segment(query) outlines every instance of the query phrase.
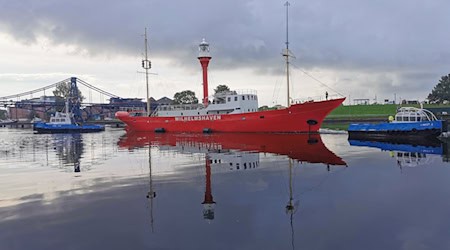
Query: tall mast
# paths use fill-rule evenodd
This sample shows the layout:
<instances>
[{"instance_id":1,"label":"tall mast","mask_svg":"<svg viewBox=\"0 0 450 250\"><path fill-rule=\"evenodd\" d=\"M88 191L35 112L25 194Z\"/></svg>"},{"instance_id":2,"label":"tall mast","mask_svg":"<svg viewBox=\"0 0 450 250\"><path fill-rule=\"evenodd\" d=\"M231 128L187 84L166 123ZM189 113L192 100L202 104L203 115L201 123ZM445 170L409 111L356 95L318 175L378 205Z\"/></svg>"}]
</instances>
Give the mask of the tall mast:
<instances>
[{"instance_id":1,"label":"tall mast","mask_svg":"<svg viewBox=\"0 0 450 250\"><path fill-rule=\"evenodd\" d=\"M151 67L151 63L148 59L148 54L147 35L147 28L145 28L145 35L144 33L145 39L145 58L146 59L142 60L142 66L145 70L146 80L146 97L147 107L147 111L146 115L149 116L150 116L150 106L149 91L149 87L148 78L149 80L148 73L149 75L148 71Z\"/></svg>"},{"instance_id":2,"label":"tall mast","mask_svg":"<svg viewBox=\"0 0 450 250\"><path fill-rule=\"evenodd\" d=\"M289 68L289 59L290 55L289 48L289 41L288 22L288 16L289 12L288 11L290 4L287 0L285 4L284 4L286 7L286 40L285 45L286 43L286 49L283 55L286 59L286 68L287 86L287 107L290 107L290 87Z\"/></svg>"}]
</instances>

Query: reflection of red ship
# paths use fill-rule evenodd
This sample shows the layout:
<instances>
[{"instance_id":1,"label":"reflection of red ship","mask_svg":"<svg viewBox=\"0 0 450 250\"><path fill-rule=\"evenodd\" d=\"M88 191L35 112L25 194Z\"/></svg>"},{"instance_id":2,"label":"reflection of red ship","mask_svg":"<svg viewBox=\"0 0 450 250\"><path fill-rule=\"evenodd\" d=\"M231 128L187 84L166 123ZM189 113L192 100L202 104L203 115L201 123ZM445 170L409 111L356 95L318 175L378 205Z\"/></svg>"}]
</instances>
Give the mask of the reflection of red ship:
<instances>
[{"instance_id":1,"label":"reflection of red ship","mask_svg":"<svg viewBox=\"0 0 450 250\"><path fill-rule=\"evenodd\" d=\"M281 155L285 155L292 159L305 162L316 163L323 163L329 165L346 165L346 163L327 148L323 143L319 134L248 134L244 133L240 134L209 134L205 135L199 134L178 134L174 133L158 134L150 132L137 132L133 133L127 133L118 143L120 147L129 149L151 145L170 146L181 146L186 145L198 148L217 150L235 150L255 152L270 153Z\"/></svg>"},{"instance_id":2,"label":"reflection of red ship","mask_svg":"<svg viewBox=\"0 0 450 250\"><path fill-rule=\"evenodd\" d=\"M249 162L259 164L259 153L270 153L280 155L284 155L289 157L290 189L290 198L286 210L290 215L292 224L292 218L296 208L294 204L292 193L292 159L303 162L326 164L328 168L333 165L346 165L346 163L327 148L323 143L319 134L248 134L244 133L240 134L233 133L229 134L185 134L171 133L161 134L150 132L129 132L120 139L118 143L119 147L131 150L138 148L150 148L150 146L168 147L180 150L182 152L205 153L205 191L203 201L203 218L210 221L214 219L215 215L214 212L216 203L213 197L212 186L212 164L225 164L231 166L233 161L232 157L235 156L244 161L240 162L242 169L256 167ZM236 152L229 154L232 150L242 151L242 154ZM222 163L216 159L213 157L222 158ZM151 193L154 193L151 183L150 185ZM150 168L150 183L151 181L151 166ZM149 167L151 165L151 161L149 157ZM239 166L236 161L234 166ZM153 203L153 197L149 200Z\"/></svg>"}]
</instances>

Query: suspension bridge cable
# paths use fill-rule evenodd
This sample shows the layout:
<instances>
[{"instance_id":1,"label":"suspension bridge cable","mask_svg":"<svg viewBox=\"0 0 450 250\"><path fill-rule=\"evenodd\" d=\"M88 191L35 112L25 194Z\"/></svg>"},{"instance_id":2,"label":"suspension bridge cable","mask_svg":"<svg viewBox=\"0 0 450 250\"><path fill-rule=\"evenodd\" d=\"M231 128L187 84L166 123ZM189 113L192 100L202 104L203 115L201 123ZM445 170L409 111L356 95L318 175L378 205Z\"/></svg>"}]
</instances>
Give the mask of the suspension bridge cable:
<instances>
[{"instance_id":1,"label":"suspension bridge cable","mask_svg":"<svg viewBox=\"0 0 450 250\"><path fill-rule=\"evenodd\" d=\"M77 82L78 82L83 85L100 93L105 95L109 97L116 98L120 97L118 96L113 94L98 88L78 78L77 77Z\"/></svg>"},{"instance_id":2,"label":"suspension bridge cable","mask_svg":"<svg viewBox=\"0 0 450 250\"><path fill-rule=\"evenodd\" d=\"M60 84L66 84L70 83L71 79L72 78L68 78L66 79L53 84L43 87L22 93L1 97L0 96L0 100L4 100L18 98L24 96L31 95L38 92L45 91L45 90L53 88ZM118 98L119 96L113 94L98 88L78 78L77 79L77 83L79 83L93 90L105 95L109 97Z\"/></svg>"},{"instance_id":3,"label":"suspension bridge cable","mask_svg":"<svg viewBox=\"0 0 450 250\"><path fill-rule=\"evenodd\" d=\"M7 99L16 98L28 95L42 91L48 89L53 88L59 84L64 83L70 82L70 78L63 80L59 82L46 86L41 88L29 91L26 92L13 95L6 96L2 97L0 97L0 101L2 99Z\"/></svg>"}]
</instances>

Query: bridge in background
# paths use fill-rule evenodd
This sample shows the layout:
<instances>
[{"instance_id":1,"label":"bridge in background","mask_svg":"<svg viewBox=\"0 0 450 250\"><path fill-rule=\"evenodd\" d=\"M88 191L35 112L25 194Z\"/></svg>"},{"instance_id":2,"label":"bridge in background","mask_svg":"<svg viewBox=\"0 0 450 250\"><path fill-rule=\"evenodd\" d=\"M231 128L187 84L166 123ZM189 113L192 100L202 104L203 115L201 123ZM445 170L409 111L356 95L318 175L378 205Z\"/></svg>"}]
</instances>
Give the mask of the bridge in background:
<instances>
[{"instance_id":1,"label":"bridge in background","mask_svg":"<svg viewBox=\"0 0 450 250\"><path fill-rule=\"evenodd\" d=\"M147 103L138 98L122 98L107 91L103 90L75 77L71 77L56 83L51 84L47 86L17 94L0 97L0 106L8 109L9 119L18 120L33 119L35 116L45 120L56 111L61 111L67 107L74 115L75 120L80 122L88 120L94 120L113 118L116 111L123 110L145 110ZM68 94L65 98L53 96L53 92L59 85L64 85L68 90ZM92 102L92 92L100 94L100 100L108 99L108 102ZM89 93L88 102L84 102L84 100L80 94L80 86ZM156 103L152 105L152 109L155 108ZM49 91L52 95L48 95ZM32 96L40 96L35 98Z\"/></svg>"}]
</instances>

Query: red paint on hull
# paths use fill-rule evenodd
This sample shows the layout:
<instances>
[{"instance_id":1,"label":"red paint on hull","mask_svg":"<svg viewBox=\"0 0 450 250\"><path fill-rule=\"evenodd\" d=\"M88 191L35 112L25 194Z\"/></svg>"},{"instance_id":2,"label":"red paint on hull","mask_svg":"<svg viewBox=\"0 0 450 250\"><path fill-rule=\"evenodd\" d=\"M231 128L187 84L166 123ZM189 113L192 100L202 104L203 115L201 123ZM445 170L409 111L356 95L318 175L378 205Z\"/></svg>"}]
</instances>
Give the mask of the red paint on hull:
<instances>
[{"instance_id":1,"label":"red paint on hull","mask_svg":"<svg viewBox=\"0 0 450 250\"><path fill-rule=\"evenodd\" d=\"M175 117L142 117L130 116L128 112L120 111L116 113L116 117L122 121L127 125L127 129L133 131L149 131L153 132L157 129L163 128L165 132L188 132L201 133L205 129L209 129L213 132L276 133L288 133L317 132L326 116L346 99L344 98L314 102L307 102L300 104L294 104L290 107L285 109L236 114L208 115L211 120L181 120ZM308 120L313 120L317 122L314 126L307 123ZM220 119L213 119L215 116L220 116Z\"/></svg>"},{"instance_id":2,"label":"red paint on hull","mask_svg":"<svg viewBox=\"0 0 450 250\"><path fill-rule=\"evenodd\" d=\"M174 147L179 146L180 151L188 147L181 147L185 145L196 148L211 149L214 153L219 149L226 153L226 150L237 150L251 152L271 153L279 155L285 155L292 159L305 162L314 163L321 163L329 165L346 165L346 163L327 148L322 141L320 134L294 134L240 133L197 135L199 134L172 133L160 134L149 132L129 132L121 138L118 143L119 147L130 149L144 147L149 145L164 146L170 146Z\"/></svg>"}]
</instances>

